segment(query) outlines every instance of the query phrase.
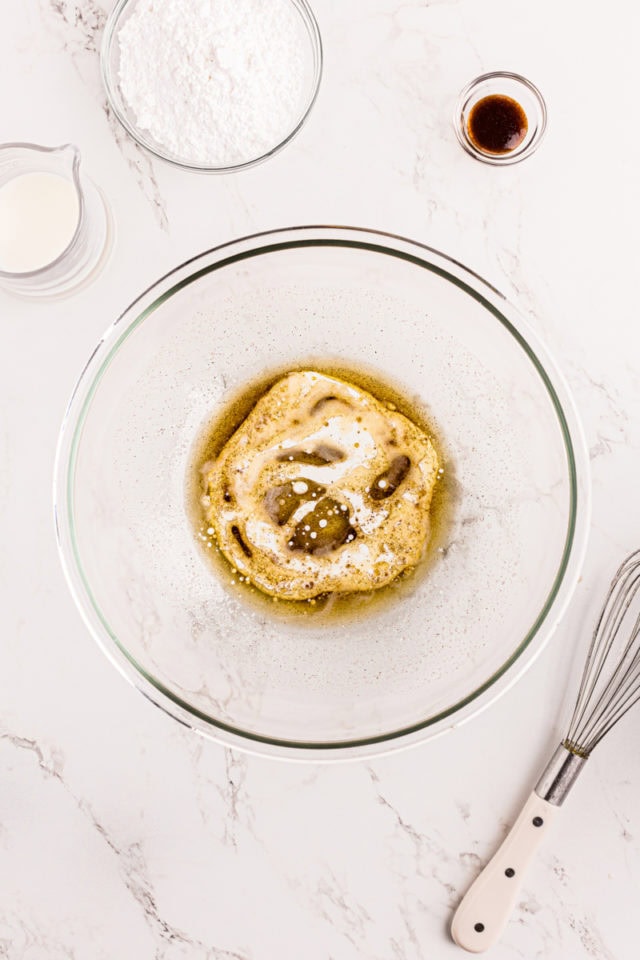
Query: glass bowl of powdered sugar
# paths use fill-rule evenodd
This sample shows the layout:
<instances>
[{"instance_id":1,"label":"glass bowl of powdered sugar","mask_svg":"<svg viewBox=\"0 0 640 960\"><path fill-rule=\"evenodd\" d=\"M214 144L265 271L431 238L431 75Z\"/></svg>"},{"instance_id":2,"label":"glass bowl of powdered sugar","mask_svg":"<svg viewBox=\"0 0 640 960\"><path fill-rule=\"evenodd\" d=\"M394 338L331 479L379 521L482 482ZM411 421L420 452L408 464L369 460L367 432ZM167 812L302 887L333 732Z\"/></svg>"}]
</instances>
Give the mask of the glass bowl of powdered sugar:
<instances>
[{"instance_id":1,"label":"glass bowl of powdered sugar","mask_svg":"<svg viewBox=\"0 0 640 960\"><path fill-rule=\"evenodd\" d=\"M175 164L200 171L226 172L254 165L275 153L288 143L302 127L317 96L322 68L322 48L318 25L306 0L119 0L105 28L101 57L103 79L113 111L131 136L156 155Z\"/></svg>"}]
</instances>

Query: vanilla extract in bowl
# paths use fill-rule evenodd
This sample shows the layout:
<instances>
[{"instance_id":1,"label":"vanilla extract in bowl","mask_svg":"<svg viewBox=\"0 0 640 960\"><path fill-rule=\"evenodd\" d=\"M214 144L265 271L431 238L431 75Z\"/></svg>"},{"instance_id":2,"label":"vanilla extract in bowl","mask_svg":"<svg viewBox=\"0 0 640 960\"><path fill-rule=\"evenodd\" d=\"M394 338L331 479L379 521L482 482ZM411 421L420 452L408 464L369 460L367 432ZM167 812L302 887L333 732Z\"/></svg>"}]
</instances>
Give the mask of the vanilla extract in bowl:
<instances>
[{"instance_id":1,"label":"vanilla extract in bowl","mask_svg":"<svg viewBox=\"0 0 640 960\"><path fill-rule=\"evenodd\" d=\"M496 94L484 97L471 108L467 122L467 129L470 140L481 150L496 154L506 154L517 148L525 139L528 129L528 120L524 109L516 100L508 96Z\"/></svg>"},{"instance_id":2,"label":"vanilla extract in bowl","mask_svg":"<svg viewBox=\"0 0 640 960\"><path fill-rule=\"evenodd\" d=\"M455 131L461 145L467 153L476 159L491 165L508 165L516 163L531 155L538 147L545 133L547 113L545 101L537 87L527 79L517 74L504 71L500 71L482 75L469 83L460 93L454 112Z\"/></svg>"}]
</instances>

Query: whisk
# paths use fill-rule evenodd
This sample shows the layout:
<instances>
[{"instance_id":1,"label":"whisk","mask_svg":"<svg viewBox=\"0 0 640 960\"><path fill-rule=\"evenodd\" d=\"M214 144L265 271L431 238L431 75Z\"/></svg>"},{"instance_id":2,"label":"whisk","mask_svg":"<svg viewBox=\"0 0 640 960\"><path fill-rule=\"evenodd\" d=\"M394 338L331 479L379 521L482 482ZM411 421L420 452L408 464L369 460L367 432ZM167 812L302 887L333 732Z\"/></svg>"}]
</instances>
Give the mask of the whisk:
<instances>
[{"instance_id":1,"label":"whisk","mask_svg":"<svg viewBox=\"0 0 640 960\"><path fill-rule=\"evenodd\" d=\"M505 926L517 899L526 869L593 749L640 697L640 550L631 554L622 564L614 577L593 633L573 714L567 735L555 752L502 845L467 892L453 918L450 934L458 945L473 953L483 952L496 942Z\"/></svg>"}]
</instances>

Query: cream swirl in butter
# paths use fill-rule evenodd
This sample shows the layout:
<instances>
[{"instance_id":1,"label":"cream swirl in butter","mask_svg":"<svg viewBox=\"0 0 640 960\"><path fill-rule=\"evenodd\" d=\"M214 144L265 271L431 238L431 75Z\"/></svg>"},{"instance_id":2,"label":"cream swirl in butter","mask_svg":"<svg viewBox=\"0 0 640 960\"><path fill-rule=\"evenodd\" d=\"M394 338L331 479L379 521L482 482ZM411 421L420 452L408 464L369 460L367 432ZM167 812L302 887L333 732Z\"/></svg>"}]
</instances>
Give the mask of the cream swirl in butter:
<instances>
[{"instance_id":1,"label":"cream swirl in butter","mask_svg":"<svg viewBox=\"0 0 640 960\"><path fill-rule=\"evenodd\" d=\"M265 593L281 599L302 600L328 593L366 591L382 587L419 562L429 538L429 509L439 467L437 454L429 437L408 418L364 390L338 378L309 370L284 375L259 401L224 446L217 458L203 467L205 512L221 550L232 565Z\"/></svg>"}]
</instances>

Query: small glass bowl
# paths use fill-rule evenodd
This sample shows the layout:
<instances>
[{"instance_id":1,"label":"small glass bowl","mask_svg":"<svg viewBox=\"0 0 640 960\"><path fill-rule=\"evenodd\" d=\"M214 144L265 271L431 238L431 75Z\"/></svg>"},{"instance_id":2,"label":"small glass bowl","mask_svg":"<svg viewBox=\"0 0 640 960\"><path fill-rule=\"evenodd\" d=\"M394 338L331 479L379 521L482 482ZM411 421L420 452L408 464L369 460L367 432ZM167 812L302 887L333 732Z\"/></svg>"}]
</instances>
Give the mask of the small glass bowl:
<instances>
[{"instance_id":1,"label":"small glass bowl","mask_svg":"<svg viewBox=\"0 0 640 960\"><path fill-rule=\"evenodd\" d=\"M128 105L122 93L119 82L120 54L119 32L134 11L137 0L119 0L109 17L105 29L101 49L101 67L102 77L110 105L115 115L126 130L138 143L156 156L179 167L206 173L227 173L255 166L277 153L293 139L305 122L317 97L322 73L323 58L320 31L314 15L306 0L289 0L300 17L305 44L305 90L300 111L286 137L262 154L237 163L225 164L205 164L174 154L158 141L145 129L139 126L135 115Z\"/></svg>"},{"instance_id":2,"label":"small glass bowl","mask_svg":"<svg viewBox=\"0 0 640 960\"><path fill-rule=\"evenodd\" d=\"M517 74L503 71L498 71L481 75L469 83L460 93L454 112L454 126L458 140L465 151L478 160L492 165L507 165L516 163L531 155L537 148L546 130L547 114L545 101L537 87L527 79ZM528 129L522 142L512 150L504 153L496 153L481 149L469 136L468 123L471 111L478 102L488 96L507 96L517 102L523 109L528 121Z\"/></svg>"}]
</instances>

